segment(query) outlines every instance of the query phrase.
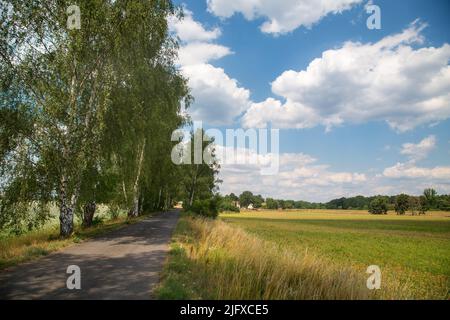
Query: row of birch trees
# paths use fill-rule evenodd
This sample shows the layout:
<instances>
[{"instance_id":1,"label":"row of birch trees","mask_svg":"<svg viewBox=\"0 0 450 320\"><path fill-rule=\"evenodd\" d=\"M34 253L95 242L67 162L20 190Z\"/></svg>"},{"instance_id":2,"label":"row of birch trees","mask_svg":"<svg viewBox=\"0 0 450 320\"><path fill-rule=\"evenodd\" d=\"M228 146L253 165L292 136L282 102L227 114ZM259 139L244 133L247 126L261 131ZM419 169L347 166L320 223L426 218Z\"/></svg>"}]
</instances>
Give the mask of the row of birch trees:
<instances>
[{"instance_id":1,"label":"row of birch trees","mask_svg":"<svg viewBox=\"0 0 450 320\"><path fill-rule=\"evenodd\" d=\"M192 101L186 81L175 65L178 46L176 40L168 32L167 16L183 13L168 0L99 0L79 1L78 10L68 11L73 2L62 0L34 1L12 0L0 0L0 139L0 228L30 229L38 227L48 219L50 206L58 204L61 236L70 236L74 229L74 213L81 212L84 225L90 226L98 204L106 204L111 208L126 209L130 216L137 216L143 212L169 208L175 200L190 199L197 187L193 180L202 181L191 172L199 172L198 168L173 164L170 157L174 142L170 139L173 131L189 124L189 118L184 111ZM212 194L217 171L212 164L202 171L208 182L208 192ZM71 28L72 19L80 18L78 27Z\"/></svg>"}]
</instances>

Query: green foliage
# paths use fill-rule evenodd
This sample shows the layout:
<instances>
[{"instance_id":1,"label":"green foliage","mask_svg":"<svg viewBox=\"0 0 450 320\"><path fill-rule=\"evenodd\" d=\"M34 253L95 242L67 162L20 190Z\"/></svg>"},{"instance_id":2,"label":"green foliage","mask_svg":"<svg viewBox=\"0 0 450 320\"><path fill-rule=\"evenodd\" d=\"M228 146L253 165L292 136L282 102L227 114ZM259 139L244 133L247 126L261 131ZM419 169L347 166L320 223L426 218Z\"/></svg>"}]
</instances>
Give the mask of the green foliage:
<instances>
[{"instance_id":1,"label":"green foliage","mask_svg":"<svg viewBox=\"0 0 450 320\"><path fill-rule=\"evenodd\" d=\"M401 194L396 197L395 204L395 211L396 211L398 215L404 215L408 209L410 204L409 201L409 196L405 194Z\"/></svg>"},{"instance_id":2,"label":"green foliage","mask_svg":"<svg viewBox=\"0 0 450 320\"><path fill-rule=\"evenodd\" d=\"M380 215L383 214L387 214L388 210L388 203L386 198L384 197L378 197L376 198L370 202L369 209L369 213L374 214Z\"/></svg>"},{"instance_id":3,"label":"green foliage","mask_svg":"<svg viewBox=\"0 0 450 320\"><path fill-rule=\"evenodd\" d=\"M234 212L239 213L240 211L236 204L237 201L232 199L236 199L230 195L231 196L226 196L222 198L219 199L219 203L218 208L219 212Z\"/></svg>"},{"instance_id":4,"label":"green foliage","mask_svg":"<svg viewBox=\"0 0 450 320\"><path fill-rule=\"evenodd\" d=\"M281 209L330 209L334 210L338 209L347 210L369 210L371 202L381 197L385 199L387 204L388 210L394 210L397 196L382 196L378 195L369 197L359 196L348 198L341 198L332 200L326 203L313 203L305 201L282 200L280 199L267 198L265 202L265 208L272 210ZM423 196L418 197L419 202L416 206L416 211L422 214L430 210L446 210L450 211L450 195L438 195L434 189L426 189ZM254 200L252 192L247 191L244 196L246 204L250 199ZM409 209L409 205L405 212Z\"/></svg>"},{"instance_id":5,"label":"green foliage","mask_svg":"<svg viewBox=\"0 0 450 320\"><path fill-rule=\"evenodd\" d=\"M92 222L92 225L90 226L96 226L103 225L105 221L103 217L96 216L96 218L95 216Z\"/></svg>"},{"instance_id":6,"label":"green foliage","mask_svg":"<svg viewBox=\"0 0 450 320\"><path fill-rule=\"evenodd\" d=\"M3 201L0 210L0 229L8 231L16 235L22 234L39 228L46 224L51 218L50 208L48 204L38 202L31 204L20 202L16 202L14 203Z\"/></svg>"},{"instance_id":7,"label":"green foliage","mask_svg":"<svg viewBox=\"0 0 450 320\"><path fill-rule=\"evenodd\" d=\"M253 208L261 208L264 202L264 198L260 195L253 195L253 193L249 191L245 191L239 196L239 200L241 207L246 208L251 204L252 206L253 204Z\"/></svg>"},{"instance_id":8,"label":"green foliage","mask_svg":"<svg viewBox=\"0 0 450 320\"><path fill-rule=\"evenodd\" d=\"M267 209L274 210L278 209L279 208L278 203L279 202L271 198L267 198L266 201L266 205Z\"/></svg>"},{"instance_id":9,"label":"green foliage","mask_svg":"<svg viewBox=\"0 0 450 320\"><path fill-rule=\"evenodd\" d=\"M427 210L428 212L430 207L429 208L428 202L425 196L420 196L419 199L419 213L422 214L426 214Z\"/></svg>"},{"instance_id":10,"label":"green foliage","mask_svg":"<svg viewBox=\"0 0 450 320\"><path fill-rule=\"evenodd\" d=\"M217 188L217 184L221 182L217 178L220 167L215 154L215 148L214 139L207 136L203 130L198 129L196 132L191 132L189 145L187 147L183 145L183 148L179 150L181 162L177 167L177 175L175 179L177 183L180 187L178 197L183 200L184 205L189 208L194 205L195 200L209 200L215 197L214 194ZM212 156L207 163L204 158L201 164L193 163L192 155L198 141L202 141L200 152L205 155L206 150Z\"/></svg>"},{"instance_id":11,"label":"green foliage","mask_svg":"<svg viewBox=\"0 0 450 320\"><path fill-rule=\"evenodd\" d=\"M194 204L188 208L188 212L189 211L198 215L209 218L213 218L213 219L217 218L219 212L218 209L218 205L217 200L216 198L212 198L210 199L200 200L196 200L192 203Z\"/></svg>"},{"instance_id":12,"label":"green foliage","mask_svg":"<svg viewBox=\"0 0 450 320\"><path fill-rule=\"evenodd\" d=\"M441 210L446 211L450 211L450 195L442 195L437 199L437 203L436 206Z\"/></svg>"},{"instance_id":13,"label":"green foliage","mask_svg":"<svg viewBox=\"0 0 450 320\"><path fill-rule=\"evenodd\" d=\"M170 207L176 198L187 198L184 186L188 186L192 200L210 198L217 183L215 176L219 166L177 166L171 162L171 151L175 143L169 143L173 131L188 124L189 118L181 111L183 106L187 108L192 100L186 80L175 65L178 47L177 41L169 34L167 17L174 14L182 15L181 9L176 9L170 0L153 1L125 0L112 1L94 0L77 3L82 13L82 25L80 30L67 30L67 8L72 2L54 0L31 2L15 0L3 0L2 5L12 10L0 10L0 88L0 228L12 228L17 231L38 227L47 220L45 206L56 203L60 208L61 235L68 236L73 230L73 214L90 203L105 204L112 207L111 216L115 218L120 210L126 210L135 217L144 211L165 210Z\"/></svg>"},{"instance_id":14,"label":"green foliage","mask_svg":"<svg viewBox=\"0 0 450 320\"><path fill-rule=\"evenodd\" d=\"M239 199L241 207L247 207L251 204L253 204L254 200L254 196L252 192L248 191L244 191L239 197Z\"/></svg>"},{"instance_id":15,"label":"green foliage","mask_svg":"<svg viewBox=\"0 0 450 320\"><path fill-rule=\"evenodd\" d=\"M431 208L436 206L437 194L436 190L435 190L431 188L428 188L424 190L423 196L425 197L426 203L429 208Z\"/></svg>"},{"instance_id":16,"label":"green foliage","mask_svg":"<svg viewBox=\"0 0 450 320\"><path fill-rule=\"evenodd\" d=\"M119 206L113 204L109 206L108 210L108 214L110 218L110 219L115 220L120 216L120 210Z\"/></svg>"}]
</instances>

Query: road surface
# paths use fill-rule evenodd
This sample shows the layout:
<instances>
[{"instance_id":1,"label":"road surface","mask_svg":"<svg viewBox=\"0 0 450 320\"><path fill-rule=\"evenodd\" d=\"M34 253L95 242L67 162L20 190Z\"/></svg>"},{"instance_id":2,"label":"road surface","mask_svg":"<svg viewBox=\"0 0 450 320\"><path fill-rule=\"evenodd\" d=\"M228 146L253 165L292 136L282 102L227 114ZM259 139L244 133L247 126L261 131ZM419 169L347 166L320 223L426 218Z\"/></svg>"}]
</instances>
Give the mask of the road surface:
<instances>
[{"instance_id":1,"label":"road surface","mask_svg":"<svg viewBox=\"0 0 450 320\"><path fill-rule=\"evenodd\" d=\"M147 218L139 222L82 243L74 245L40 259L11 268L0 272L0 299L101 299L105 300L116 299L124 300L151 299L153 290L158 283L165 259L169 249L169 242L179 216L178 211L172 211ZM65 282L71 274L66 274L67 268L71 265L79 266L81 271L81 290L68 290Z\"/></svg>"}]
</instances>

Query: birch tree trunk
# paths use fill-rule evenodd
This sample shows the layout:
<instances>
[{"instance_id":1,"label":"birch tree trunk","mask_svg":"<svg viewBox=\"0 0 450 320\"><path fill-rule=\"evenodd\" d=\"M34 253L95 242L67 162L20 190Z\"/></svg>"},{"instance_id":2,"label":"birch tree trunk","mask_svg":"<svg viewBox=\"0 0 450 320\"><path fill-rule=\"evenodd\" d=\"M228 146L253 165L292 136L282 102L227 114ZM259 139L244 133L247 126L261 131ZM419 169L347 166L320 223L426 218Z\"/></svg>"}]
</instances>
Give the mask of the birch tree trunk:
<instances>
[{"instance_id":1,"label":"birch tree trunk","mask_svg":"<svg viewBox=\"0 0 450 320\"><path fill-rule=\"evenodd\" d=\"M67 191L67 182L64 176L61 181L60 192L60 236L63 237L70 237L73 232L73 210L68 200Z\"/></svg>"},{"instance_id":2,"label":"birch tree trunk","mask_svg":"<svg viewBox=\"0 0 450 320\"><path fill-rule=\"evenodd\" d=\"M144 139L138 162L138 167L136 177L133 188L133 202L131 210L129 212L129 216L132 217L137 217L139 214L139 197L140 199L139 190L139 186L140 178L142 170L145 149L146 143L146 139Z\"/></svg>"}]
</instances>

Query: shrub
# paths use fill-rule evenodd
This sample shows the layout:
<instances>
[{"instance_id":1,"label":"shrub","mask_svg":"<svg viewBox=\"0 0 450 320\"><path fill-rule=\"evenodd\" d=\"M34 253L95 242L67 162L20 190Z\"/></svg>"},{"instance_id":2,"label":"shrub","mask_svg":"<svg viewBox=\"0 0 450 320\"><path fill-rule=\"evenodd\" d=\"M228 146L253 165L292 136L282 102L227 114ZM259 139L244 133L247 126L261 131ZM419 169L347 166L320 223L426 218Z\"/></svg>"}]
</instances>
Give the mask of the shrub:
<instances>
[{"instance_id":1,"label":"shrub","mask_svg":"<svg viewBox=\"0 0 450 320\"><path fill-rule=\"evenodd\" d=\"M369 213L374 214L379 214L377 215L383 214L387 214L388 210L388 204L386 199L382 197L378 197L376 198L370 202L369 207Z\"/></svg>"},{"instance_id":2,"label":"shrub","mask_svg":"<svg viewBox=\"0 0 450 320\"><path fill-rule=\"evenodd\" d=\"M91 226L98 226L104 224L104 218L97 216L93 219Z\"/></svg>"},{"instance_id":3,"label":"shrub","mask_svg":"<svg viewBox=\"0 0 450 320\"><path fill-rule=\"evenodd\" d=\"M239 213L240 211L240 209L230 201L226 200L227 199L222 199L220 202L218 207L219 211L220 212L224 212L226 211L231 212L235 212Z\"/></svg>"},{"instance_id":4,"label":"shrub","mask_svg":"<svg viewBox=\"0 0 450 320\"><path fill-rule=\"evenodd\" d=\"M410 201L409 196L405 194L401 194L396 197L395 204L395 211L396 211L398 215L404 215L407 210L408 210Z\"/></svg>"},{"instance_id":5,"label":"shrub","mask_svg":"<svg viewBox=\"0 0 450 320\"><path fill-rule=\"evenodd\" d=\"M215 219L218 215L218 212L217 199L213 198L212 199L200 200L196 200L194 201L192 206L188 209L189 211L202 216Z\"/></svg>"},{"instance_id":6,"label":"shrub","mask_svg":"<svg viewBox=\"0 0 450 320\"><path fill-rule=\"evenodd\" d=\"M109 217L113 220L115 220L119 217L120 213L120 208L116 205L111 205L109 208L108 213Z\"/></svg>"}]
</instances>

